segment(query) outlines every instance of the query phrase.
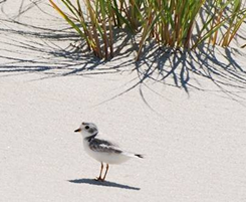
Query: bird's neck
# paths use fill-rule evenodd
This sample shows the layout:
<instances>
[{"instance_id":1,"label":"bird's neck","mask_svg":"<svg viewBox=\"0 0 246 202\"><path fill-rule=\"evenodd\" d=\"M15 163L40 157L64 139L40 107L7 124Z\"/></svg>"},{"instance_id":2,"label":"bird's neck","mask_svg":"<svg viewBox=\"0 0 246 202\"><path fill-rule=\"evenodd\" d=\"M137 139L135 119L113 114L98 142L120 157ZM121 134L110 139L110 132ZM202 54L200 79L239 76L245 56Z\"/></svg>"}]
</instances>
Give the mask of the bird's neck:
<instances>
[{"instance_id":1,"label":"bird's neck","mask_svg":"<svg viewBox=\"0 0 246 202\"><path fill-rule=\"evenodd\" d=\"M89 142L96 137L97 133L93 135L85 138L85 140L87 140Z\"/></svg>"}]
</instances>

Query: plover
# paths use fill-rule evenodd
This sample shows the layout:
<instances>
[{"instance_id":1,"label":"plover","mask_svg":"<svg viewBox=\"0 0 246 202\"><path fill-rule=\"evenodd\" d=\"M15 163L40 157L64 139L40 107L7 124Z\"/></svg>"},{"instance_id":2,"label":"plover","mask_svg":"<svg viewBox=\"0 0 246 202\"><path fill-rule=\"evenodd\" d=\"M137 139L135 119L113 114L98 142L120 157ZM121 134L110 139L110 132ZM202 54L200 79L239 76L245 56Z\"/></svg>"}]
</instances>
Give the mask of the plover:
<instances>
[{"instance_id":1,"label":"plover","mask_svg":"<svg viewBox=\"0 0 246 202\"><path fill-rule=\"evenodd\" d=\"M136 154L127 152L122 150L115 144L109 141L97 138L96 137L98 134L98 130L97 126L93 123L83 122L78 129L77 129L73 132L81 132L81 133L83 137L84 148L85 150L89 155L90 156L95 159L101 163L101 167L99 176L94 180L100 181L104 181L108 172L109 166L109 164L120 164L130 159L131 158L142 158L144 157L140 154ZM102 178L104 163L106 164L106 170Z\"/></svg>"}]
</instances>

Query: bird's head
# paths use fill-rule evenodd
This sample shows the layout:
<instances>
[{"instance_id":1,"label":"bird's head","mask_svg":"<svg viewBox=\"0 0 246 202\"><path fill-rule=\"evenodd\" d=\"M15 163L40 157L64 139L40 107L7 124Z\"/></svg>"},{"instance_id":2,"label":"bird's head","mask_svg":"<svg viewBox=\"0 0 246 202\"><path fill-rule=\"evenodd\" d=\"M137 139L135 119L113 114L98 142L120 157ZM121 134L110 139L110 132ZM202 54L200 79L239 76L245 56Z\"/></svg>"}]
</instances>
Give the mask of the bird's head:
<instances>
[{"instance_id":1,"label":"bird's head","mask_svg":"<svg viewBox=\"0 0 246 202\"><path fill-rule=\"evenodd\" d=\"M97 135L98 131L98 129L96 125L94 123L82 122L82 123L79 128L74 131L75 132L81 132L81 133L83 136L85 138Z\"/></svg>"}]
</instances>

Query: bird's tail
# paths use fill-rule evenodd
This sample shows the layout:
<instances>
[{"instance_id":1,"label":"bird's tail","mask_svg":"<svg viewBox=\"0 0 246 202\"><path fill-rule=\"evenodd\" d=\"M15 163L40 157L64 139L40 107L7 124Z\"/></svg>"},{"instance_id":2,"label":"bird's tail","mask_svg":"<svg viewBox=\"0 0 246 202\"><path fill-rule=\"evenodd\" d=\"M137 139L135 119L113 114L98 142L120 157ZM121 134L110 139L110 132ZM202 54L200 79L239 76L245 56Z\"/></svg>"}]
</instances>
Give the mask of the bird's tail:
<instances>
[{"instance_id":1,"label":"bird's tail","mask_svg":"<svg viewBox=\"0 0 246 202\"><path fill-rule=\"evenodd\" d=\"M144 158L143 155L139 154L130 153L128 152L124 152L125 155L132 158Z\"/></svg>"},{"instance_id":2,"label":"bird's tail","mask_svg":"<svg viewBox=\"0 0 246 202\"><path fill-rule=\"evenodd\" d=\"M135 154L133 155L139 158L144 158L142 154Z\"/></svg>"}]
</instances>

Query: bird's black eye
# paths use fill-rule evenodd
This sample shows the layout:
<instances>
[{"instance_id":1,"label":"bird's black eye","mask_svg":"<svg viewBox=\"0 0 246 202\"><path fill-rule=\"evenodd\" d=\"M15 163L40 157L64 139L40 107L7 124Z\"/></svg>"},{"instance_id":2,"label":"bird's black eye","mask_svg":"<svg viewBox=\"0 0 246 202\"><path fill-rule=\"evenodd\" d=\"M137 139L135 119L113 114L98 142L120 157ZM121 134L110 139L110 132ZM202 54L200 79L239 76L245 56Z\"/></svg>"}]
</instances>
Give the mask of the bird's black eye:
<instances>
[{"instance_id":1,"label":"bird's black eye","mask_svg":"<svg viewBox=\"0 0 246 202\"><path fill-rule=\"evenodd\" d=\"M87 131L90 127L89 126L85 126L85 128Z\"/></svg>"}]
</instances>

